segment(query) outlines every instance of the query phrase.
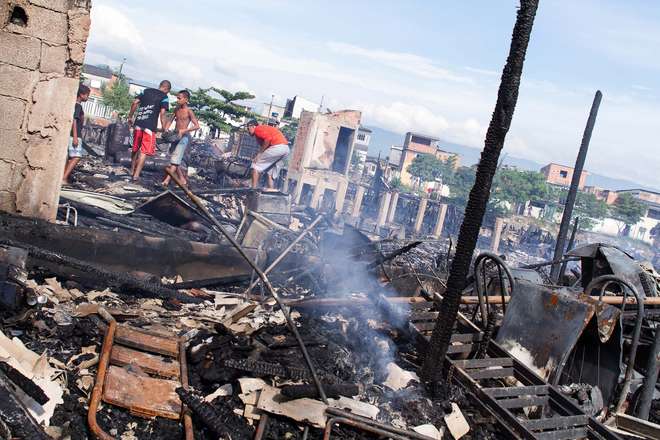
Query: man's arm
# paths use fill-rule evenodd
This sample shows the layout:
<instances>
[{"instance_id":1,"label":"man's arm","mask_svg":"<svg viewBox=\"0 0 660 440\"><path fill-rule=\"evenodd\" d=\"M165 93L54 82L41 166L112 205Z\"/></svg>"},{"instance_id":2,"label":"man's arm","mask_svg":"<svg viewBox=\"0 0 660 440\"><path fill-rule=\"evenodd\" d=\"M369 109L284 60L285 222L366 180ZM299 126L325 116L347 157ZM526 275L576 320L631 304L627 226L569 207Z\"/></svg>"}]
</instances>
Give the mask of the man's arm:
<instances>
[{"instance_id":1,"label":"man's arm","mask_svg":"<svg viewBox=\"0 0 660 440\"><path fill-rule=\"evenodd\" d=\"M77 122L76 118L74 118L72 124L72 138L73 138L72 142L73 146L78 146L79 142L77 131Z\"/></svg>"},{"instance_id":2,"label":"man's arm","mask_svg":"<svg viewBox=\"0 0 660 440\"><path fill-rule=\"evenodd\" d=\"M176 118L176 113L175 111L174 117L170 120L169 121L167 117L165 108L161 108L160 113L160 119L162 131L166 131L172 123Z\"/></svg>"},{"instance_id":3,"label":"man's arm","mask_svg":"<svg viewBox=\"0 0 660 440\"><path fill-rule=\"evenodd\" d=\"M131 105L131 107L128 116L128 124L132 126L134 122L133 120L133 116L138 107L140 102L140 98L136 98Z\"/></svg>"}]
</instances>

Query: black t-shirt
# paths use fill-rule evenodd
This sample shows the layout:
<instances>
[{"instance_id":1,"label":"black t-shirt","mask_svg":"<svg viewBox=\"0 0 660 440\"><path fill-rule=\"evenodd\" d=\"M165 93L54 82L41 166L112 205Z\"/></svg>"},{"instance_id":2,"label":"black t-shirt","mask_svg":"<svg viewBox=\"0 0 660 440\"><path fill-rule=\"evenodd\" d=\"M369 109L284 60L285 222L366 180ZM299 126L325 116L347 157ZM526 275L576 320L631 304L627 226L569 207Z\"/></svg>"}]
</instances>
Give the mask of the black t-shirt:
<instances>
[{"instance_id":1,"label":"black t-shirt","mask_svg":"<svg viewBox=\"0 0 660 440\"><path fill-rule=\"evenodd\" d=\"M153 131L156 131L158 124L158 120L161 109L169 110L169 102L167 94L158 89L149 88L144 90L141 94L136 97L140 100L140 103L135 120L135 126Z\"/></svg>"},{"instance_id":2,"label":"black t-shirt","mask_svg":"<svg viewBox=\"0 0 660 440\"><path fill-rule=\"evenodd\" d=\"M74 110L73 118L76 122L77 133L77 137L82 138L82 131L84 123L84 112L81 104L76 102ZM73 136L73 126L71 132L71 136Z\"/></svg>"}]
</instances>

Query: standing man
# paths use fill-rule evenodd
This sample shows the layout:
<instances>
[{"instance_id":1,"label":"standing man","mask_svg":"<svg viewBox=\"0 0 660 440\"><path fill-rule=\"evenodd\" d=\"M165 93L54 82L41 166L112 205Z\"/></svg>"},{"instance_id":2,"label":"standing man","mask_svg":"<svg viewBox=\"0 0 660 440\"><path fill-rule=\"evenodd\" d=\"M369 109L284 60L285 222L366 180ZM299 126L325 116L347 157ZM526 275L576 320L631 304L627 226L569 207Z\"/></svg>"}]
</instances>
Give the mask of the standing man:
<instances>
[{"instance_id":1,"label":"standing man","mask_svg":"<svg viewBox=\"0 0 660 440\"><path fill-rule=\"evenodd\" d=\"M83 154L82 141L82 131L84 123L84 112L81 103L86 102L89 97L90 91L89 87L81 84L78 90L77 99L74 110L72 126L68 148L68 159L66 164L62 181L63 184L67 184L71 173L79 162Z\"/></svg>"},{"instance_id":2,"label":"standing man","mask_svg":"<svg viewBox=\"0 0 660 440\"><path fill-rule=\"evenodd\" d=\"M252 187L257 188L261 173L267 170L268 189L274 189L273 179L277 177L279 169L278 163L286 157L290 152L287 139L279 129L266 125L260 125L255 119L247 123L248 132L255 137L260 146L260 151L254 159L252 163Z\"/></svg>"},{"instance_id":3,"label":"standing man","mask_svg":"<svg viewBox=\"0 0 660 440\"><path fill-rule=\"evenodd\" d=\"M128 117L129 126L134 126L133 138L134 137L132 152L132 163L131 172L133 181L138 181L147 156L155 155L156 135L159 117L163 131L167 126L167 120L166 113L169 109L169 105L168 94L171 89L171 83L167 80L162 80L159 86L159 89L147 88L141 94L137 96L132 104ZM137 109L137 114L133 120L133 116Z\"/></svg>"},{"instance_id":4,"label":"standing man","mask_svg":"<svg viewBox=\"0 0 660 440\"><path fill-rule=\"evenodd\" d=\"M190 98L190 93L186 90L182 90L177 95L177 106L175 110L174 119L176 123L175 127L178 138L176 146L171 156L171 165L166 169L176 173L183 184L187 184L186 179L180 168L181 163L187 148L192 140L190 133L198 130L200 126L198 121L192 110L188 105ZM168 187L171 178L167 172L162 183L164 187Z\"/></svg>"}]
</instances>

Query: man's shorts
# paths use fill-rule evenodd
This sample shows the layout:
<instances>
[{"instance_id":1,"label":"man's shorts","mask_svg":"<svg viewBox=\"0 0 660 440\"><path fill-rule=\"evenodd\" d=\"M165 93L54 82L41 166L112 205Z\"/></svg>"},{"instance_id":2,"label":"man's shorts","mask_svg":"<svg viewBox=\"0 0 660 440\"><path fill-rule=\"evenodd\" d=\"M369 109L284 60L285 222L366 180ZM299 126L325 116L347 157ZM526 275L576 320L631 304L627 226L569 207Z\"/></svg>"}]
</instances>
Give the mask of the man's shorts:
<instances>
[{"instance_id":1,"label":"man's shorts","mask_svg":"<svg viewBox=\"0 0 660 440\"><path fill-rule=\"evenodd\" d=\"M79 158L83 157L84 153L84 151L82 147L82 139L78 138L78 146L74 146L73 143L73 137L70 137L68 145L68 157L71 158Z\"/></svg>"},{"instance_id":2,"label":"man's shorts","mask_svg":"<svg viewBox=\"0 0 660 440\"><path fill-rule=\"evenodd\" d=\"M175 148L171 155L170 163L177 166L181 164L187 148L191 141L191 137L189 134L185 134L177 143Z\"/></svg>"},{"instance_id":3,"label":"man's shorts","mask_svg":"<svg viewBox=\"0 0 660 440\"><path fill-rule=\"evenodd\" d=\"M133 145L132 150L134 153L139 151L146 155L151 156L155 154L156 142L156 136L151 130L147 129L143 129L139 127L135 127L133 134Z\"/></svg>"},{"instance_id":4,"label":"man's shorts","mask_svg":"<svg viewBox=\"0 0 660 440\"><path fill-rule=\"evenodd\" d=\"M277 178L279 174L281 166L284 162L280 161L290 153L289 146L285 144L278 145L274 145L267 148L266 150L259 154L258 158L252 164L252 169L253 169L261 173L267 170L272 178Z\"/></svg>"}]
</instances>

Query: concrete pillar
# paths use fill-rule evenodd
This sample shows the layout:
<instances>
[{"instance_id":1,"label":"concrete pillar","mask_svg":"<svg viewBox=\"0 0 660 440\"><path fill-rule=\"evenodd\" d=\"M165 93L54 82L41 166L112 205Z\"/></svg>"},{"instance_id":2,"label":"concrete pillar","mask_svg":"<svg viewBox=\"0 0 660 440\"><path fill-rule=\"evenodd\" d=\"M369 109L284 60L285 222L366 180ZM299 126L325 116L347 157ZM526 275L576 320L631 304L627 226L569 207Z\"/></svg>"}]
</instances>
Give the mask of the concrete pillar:
<instances>
[{"instance_id":1,"label":"concrete pillar","mask_svg":"<svg viewBox=\"0 0 660 440\"><path fill-rule=\"evenodd\" d=\"M432 236L437 239L441 237L447 210L447 204L440 204L439 206L437 219L433 231Z\"/></svg>"},{"instance_id":2,"label":"concrete pillar","mask_svg":"<svg viewBox=\"0 0 660 440\"><path fill-rule=\"evenodd\" d=\"M414 226L414 230L415 234L419 234L421 232L423 224L425 214L428 202L428 198L422 197L420 200L416 217Z\"/></svg>"},{"instance_id":3,"label":"concrete pillar","mask_svg":"<svg viewBox=\"0 0 660 440\"><path fill-rule=\"evenodd\" d=\"M352 208L351 217L358 218L360 215L361 208L365 191L365 187L361 185L358 185L357 188L355 197Z\"/></svg>"},{"instance_id":4,"label":"concrete pillar","mask_svg":"<svg viewBox=\"0 0 660 440\"><path fill-rule=\"evenodd\" d=\"M392 223L394 220L395 215L398 202L399 198L399 192L393 192L391 197L390 204L387 216L387 223Z\"/></svg>"},{"instance_id":5,"label":"concrete pillar","mask_svg":"<svg viewBox=\"0 0 660 440\"><path fill-rule=\"evenodd\" d=\"M18 1L0 0L0 103L0 198L0 210L51 220L55 220L73 113L90 24L89 12L90 1Z\"/></svg>"},{"instance_id":6,"label":"concrete pillar","mask_svg":"<svg viewBox=\"0 0 660 440\"><path fill-rule=\"evenodd\" d=\"M493 253L497 253L500 244L502 228L504 223L504 218L496 218L494 229L492 235L491 246L491 250Z\"/></svg>"},{"instance_id":7,"label":"concrete pillar","mask_svg":"<svg viewBox=\"0 0 660 440\"><path fill-rule=\"evenodd\" d=\"M343 212L343 208L348 187L348 181L339 181L335 197L335 210L337 214L341 215Z\"/></svg>"},{"instance_id":8,"label":"concrete pillar","mask_svg":"<svg viewBox=\"0 0 660 440\"><path fill-rule=\"evenodd\" d=\"M378 213L377 220L377 226L379 227L385 225L390 204L391 193L387 192L383 192L380 200Z\"/></svg>"},{"instance_id":9,"label":"concrete pillar","mask_svg":"<svg viewBox=\"0 0 660 440\"><path fill-rule=\"evenodd\" d=\"M319 178L315 186L310 204L310 207L314 209L318 209L320 200L324 193L325 188L324 184L323 179Z\"/></svg>"}]
</instances>

